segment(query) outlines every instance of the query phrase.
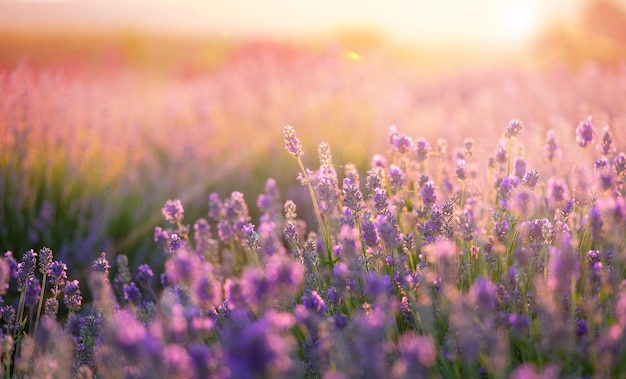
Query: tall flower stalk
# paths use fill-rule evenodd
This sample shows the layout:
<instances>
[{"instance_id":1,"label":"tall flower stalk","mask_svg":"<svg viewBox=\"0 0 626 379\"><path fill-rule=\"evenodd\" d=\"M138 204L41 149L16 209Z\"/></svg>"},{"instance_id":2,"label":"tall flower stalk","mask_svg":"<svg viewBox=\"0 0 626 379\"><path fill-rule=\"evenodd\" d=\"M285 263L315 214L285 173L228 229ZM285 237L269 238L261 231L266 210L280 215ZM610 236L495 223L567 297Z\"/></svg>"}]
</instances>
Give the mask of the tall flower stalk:
<instances>
[{"instance_id":1,"label":"tall flower stalk","mask_svg":"<svg viewBox=\"0 0 626 379\"><path fill-rule=\"evenodd\" d=\"M332 271L334 268L334 260L332 255L331 240L328 229L322 217L310 176L301 159L303 152L301 144L295 133L295 129L291 125L286 125L283 129L285 147L289 154L296 159L309 192L312 202L318 223L324 241L326 253L327 253L326 262L330 269L330 274L332 277Z\"/></svg>"},{"instance_id":2,"label":"tall flower stalk","mask_svg":"<svg viewBox=\"0 0 626 379\"><path fill-rule=\"evenodd\" d=\"M45 290L46 286L47 279L53 260L53 254L51 249L45 247L40 250L39 255L39 272L43 275L42 280L40 295L37 309L35 325L34 330L36 332L38 328L42 309L44 301Z\"/></svg>"}]
</instances>

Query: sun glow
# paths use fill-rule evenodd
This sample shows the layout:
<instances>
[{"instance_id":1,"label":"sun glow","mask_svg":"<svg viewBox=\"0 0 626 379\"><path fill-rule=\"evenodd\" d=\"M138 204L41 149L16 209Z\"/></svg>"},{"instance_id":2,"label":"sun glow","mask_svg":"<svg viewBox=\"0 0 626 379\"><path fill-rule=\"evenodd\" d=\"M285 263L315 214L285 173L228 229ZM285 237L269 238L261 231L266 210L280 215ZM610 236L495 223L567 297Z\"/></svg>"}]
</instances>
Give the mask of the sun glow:
<instances>
[{"instance_id":1,"label":"sun glow","mask_svg":"<svg viewBox=\"0 0 626 379\"><path fill-rule=\"evenodd\" d=\"M501 16L502 24L501 28L503 35L502 37L507 39L510 43L517 44L523 43L529 41L538 34L542 23L538 10L534 9L532 4L527 2L516 2L503 8Z\"/></svg>"}]
</instances>

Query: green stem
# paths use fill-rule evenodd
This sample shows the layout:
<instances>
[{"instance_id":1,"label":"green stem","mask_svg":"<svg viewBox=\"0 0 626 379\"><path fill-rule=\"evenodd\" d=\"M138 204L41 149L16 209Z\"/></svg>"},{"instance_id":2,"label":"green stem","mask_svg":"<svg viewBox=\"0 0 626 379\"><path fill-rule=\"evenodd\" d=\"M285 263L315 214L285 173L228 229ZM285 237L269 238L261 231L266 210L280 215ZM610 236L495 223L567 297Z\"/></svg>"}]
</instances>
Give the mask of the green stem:
<instances>
[{"instance_id":1,"label":"green stem","mask_svg":"<svg viewBox=\"0 0 626 379\"><path fill-rule=\"evenodd\" d=\"M42 284L38 306L37 311L35 325L34 330L34 334L37 331L41 313L43 303L46 284L47 278L47 273L43 274Z\"/></svg>"},{"instance_id":2,"label":"green stem","mask_svg":"<svg viewBox=\"0 0 626 379\"><path fill-rule=\"evenodd\" d=\"M305 179L313 205L317 219L322 235L324 241L327 254L328 264L330 268L330 274L332 279L332 272L334 268L334 263L332 255L331 243L329 234L326 228L322 218L319 206L317 202L314 190L311 183L311 179L308 174L301 160L298 156L297 161Z\"/></svg>"},{"instance_id":3,"label":"green stem","mask_svg":"<svg viewBox=\"0 0 626 379\"><path fill-rule=\"evenodd\" d=\"M461 190L459 202L459 207L462 211L463 210L465 201L466 183L465 180L461 180Z\"/></svg>"},{"instance_id":4,"label":"green stem","mask_svg":"<svg viewBox=\"0 0 626 379\"><path fill-rule=\"evenodd\" d=\"M70 325L73 314L73 311L70 310L68 314L66 323L65 330L66 335L69 335Z\"/></svg>"},{"instance_id":5,"label":"green stem","mask_svg":"<svg viewBox=\"0 0 626 379\"><path fill-rule=\"evenodd\" d=\"M18 308L18 312L16 317L14 331L13 336L14 334L14 340L18 341L17 340L18 334L19 334L18 327L21 323L23 314L23 312L25 301L26 288L25 287L21 293Z\"/></svg>"}]
</instances>

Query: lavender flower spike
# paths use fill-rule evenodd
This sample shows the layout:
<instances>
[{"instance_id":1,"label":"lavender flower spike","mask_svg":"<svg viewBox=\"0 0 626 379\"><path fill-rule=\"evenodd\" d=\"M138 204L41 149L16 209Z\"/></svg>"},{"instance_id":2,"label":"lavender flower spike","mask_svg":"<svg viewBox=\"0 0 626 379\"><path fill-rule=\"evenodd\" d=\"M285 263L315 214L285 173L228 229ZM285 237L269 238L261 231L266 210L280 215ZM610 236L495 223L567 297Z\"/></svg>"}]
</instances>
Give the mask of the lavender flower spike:
<instances>
[{"instance_id":1,"label":"lavender flower spike","mask_svg":"<svg viewBox=\"0 0 626 379\"><path fill-rule=\"evenodd\" d=\"M576 130L576 140L578 145L584 148L588 145L593 143L594 137L596 133L596 129L592 126L592 118L590 115L586 121L580 123Z\"/></svg>"},{"instance_id":2,"label":"lavender flower spike","mask_svg":"<svg viewBox=\"0 0 626 379\"><path fill-rule=\"evenodd\" d=\"M286 150L295 158L300 158L303 154L302 147L300 142L296 135L295 130L292 126L286 125L283 129L284 138L284 142Z\"/></svg>"},{"instance_id":3,"label":"lavender flower spike","mask_svg":"<svg viewBox=\"0 0 626 379\"><path fill-rule=\"evenodd\" d=\"M48 274L50 270L50 265L52 264L53 258L53 254L52 250L46 247L43 247L39 252L39 272L42 274Z\"/></svg>"},{"instance_id":4,"label":"lavender flower spike","mask_svg":"<svg viewBox=\"0 0 626 379\"><path fill-rule=\"evenodd\" d=\"M166 202L162 209L162 213L166 220L173 224L182 221L184 213L184 210L181 201L177 199L172 201L171 199L166 201Z\"/></svg>"},{"instance_id":5,"label":"lavender flower spike","mask_svg":"<svg viewBox=\"0 0 626 379\"><path fill-rule=\"evenodd\" d=\"M66 283L63 289L64 297L64 302L69 310L75 312L79 310L81 306L82 302L82 298L78 280L74 280Z\"/></svg>"},{"instance_id":6,"label":"lavender flower spike","mask_svg":"<svg viewBox=\"0 0 626 379\"><path fill-rule=\"evenodd\" d=\"M519 120L511 120L508 124L505 130L505 137L508 138L516 138L520 133L523 127L522 122Z\"/></svg>"},{"instance_id":7,"label":"lavender flower spike","mask_svg":"<svg viewBox=\"0 0 626 379\"><path fill-rule=\"evenodd\" d=\"M37 254L32 249L23 254L22 262L18 264L17 273L17 288L18 292L23 292L27 287L28 279L34 276L34 274L36 267L36 262Z\"/></svg>"}]
</instances>

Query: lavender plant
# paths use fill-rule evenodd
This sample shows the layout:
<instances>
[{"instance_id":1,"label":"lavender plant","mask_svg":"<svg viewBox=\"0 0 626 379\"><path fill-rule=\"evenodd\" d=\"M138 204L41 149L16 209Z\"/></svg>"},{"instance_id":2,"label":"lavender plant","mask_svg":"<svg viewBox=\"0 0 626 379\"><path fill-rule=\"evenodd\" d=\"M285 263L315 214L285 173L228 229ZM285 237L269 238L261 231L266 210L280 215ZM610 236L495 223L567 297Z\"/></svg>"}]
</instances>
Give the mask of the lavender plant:
<instances>
[{"instance_id":1,"label":"lavender plant","mask_svg":"<svg viewBox=\"0 0 626 379\"><path fill-rule=\"evenodd\" d=\"M317 222L308 226L297 212L308 205L282 199L276 182L270 178L256 200L259 217L254 220L243 194L235 191L228 197L210 194L206 215L188 226L182 200L167 200L162 208L164 225L155 227L153 237L165 263L161 274L144 262L133 268L125 254L118 254L112 267L105 252L95 259L88 282L91 301L85 301L79 281L68 279L66 263L55 261L51 249L28 250L18 263L8 251L0 260L0 349L4 377L36 377L115 378L311 378L622 377L626 372L626 294L624 153L617 153L608 127L603 130L602 141L589 161L589 175L532 168L523 154L514 155L512 142L528 144L520 121L511 121L504 129L504 139L485 178L471 168L483 157L475 141L466 139L456 155L446 155L442 145L434 152L424 138L412 138L391 127L388 156L376 156L362 184L356 166L346 163L343 179L335 170L329 144L319 145L320 168L314 172L304 167L302 146L291 126L283 129L286 152L298 161L300 183L306 187ZM548 132L548 143L535 152L553 163L567 144ZM593 142L590 118L576 129L578 150Z\"/></svg>"}]
</instances>

